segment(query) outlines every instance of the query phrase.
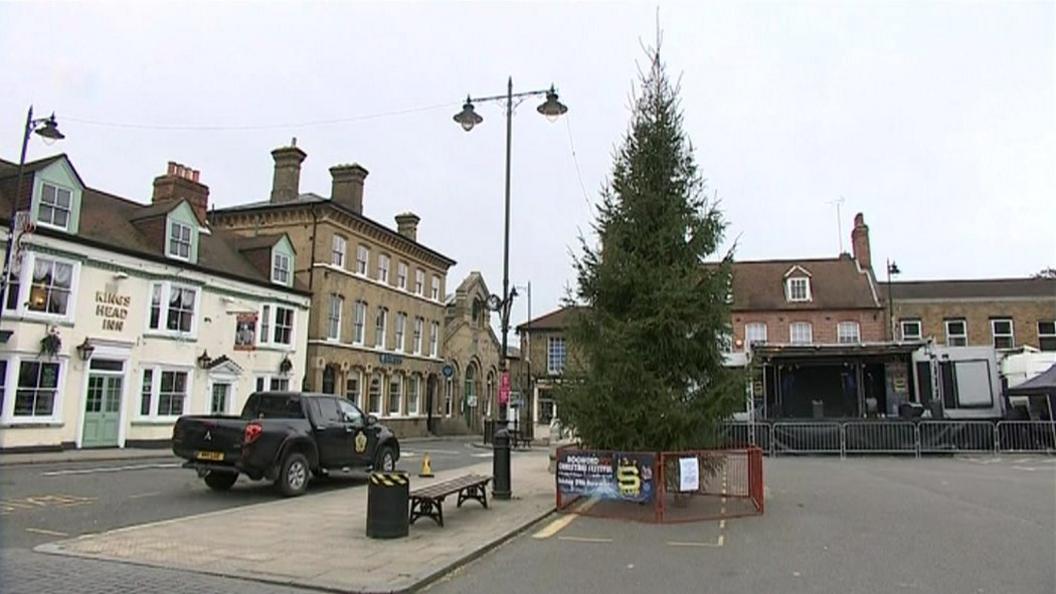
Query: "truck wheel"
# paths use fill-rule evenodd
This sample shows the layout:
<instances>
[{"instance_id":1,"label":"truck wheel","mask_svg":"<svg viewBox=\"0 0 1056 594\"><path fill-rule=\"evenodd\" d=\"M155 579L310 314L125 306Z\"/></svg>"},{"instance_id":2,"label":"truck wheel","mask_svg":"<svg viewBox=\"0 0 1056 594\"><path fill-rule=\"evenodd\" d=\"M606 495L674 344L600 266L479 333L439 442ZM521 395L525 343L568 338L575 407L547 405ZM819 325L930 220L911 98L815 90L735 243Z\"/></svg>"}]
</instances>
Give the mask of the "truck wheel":
<instances>
[{"instance_id":1,"label":"truck wheel","mask_svg":"<svg viewBox=\"0 0 1056 594\"><path fill-rule=\"evenodd\" d=\"M385 472L390 472L395 470L396 463L395 450L390 446L386 445L378 449L375 457L374 470Z\"/></svg>"},{"instance_id":2,"label":"truck wheel","mask_svg":"<svg viewBox=\"0 0 1056 594\"><path fill-rule=\"evenodd\" d=\"M276 483L282 495L289 497L302 495L305 491L309 480L310 472L308 460L304 455L298 452L292 452L285 457L281 465L279 477Z\"/></svg>"},{"instance_id":3,"label":"truck wheel","mask_svg":"<svg viewBox=\"0 0 1056 594\"><path fill-rule=\"evenodd\" d=\"M238 477L238 473L211 471L204 476L204 481L210 489L218 491L225 491L230 489L235 483Z\"/></svg>"}]
</instances>

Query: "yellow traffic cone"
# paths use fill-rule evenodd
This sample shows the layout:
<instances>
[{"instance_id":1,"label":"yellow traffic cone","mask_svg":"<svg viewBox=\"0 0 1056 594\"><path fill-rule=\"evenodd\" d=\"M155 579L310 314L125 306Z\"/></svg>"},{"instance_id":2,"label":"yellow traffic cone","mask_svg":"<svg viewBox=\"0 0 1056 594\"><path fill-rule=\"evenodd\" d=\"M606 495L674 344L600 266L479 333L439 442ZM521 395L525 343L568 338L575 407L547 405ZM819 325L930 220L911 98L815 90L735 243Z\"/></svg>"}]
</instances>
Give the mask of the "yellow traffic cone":
<instances>
[{"instance_id":1,"label":"yellow traffic cone","mask_svg":"<svg viewBox=\"0 0 1056 594\"><path fill-rule=\"evenodd\" d=\"M422 478L430 478L434 477L433 471L432 471L430 463L430 457L428 453L424 453L422 461L421 469L418 476Z\"/></svg>"}]
</instances>

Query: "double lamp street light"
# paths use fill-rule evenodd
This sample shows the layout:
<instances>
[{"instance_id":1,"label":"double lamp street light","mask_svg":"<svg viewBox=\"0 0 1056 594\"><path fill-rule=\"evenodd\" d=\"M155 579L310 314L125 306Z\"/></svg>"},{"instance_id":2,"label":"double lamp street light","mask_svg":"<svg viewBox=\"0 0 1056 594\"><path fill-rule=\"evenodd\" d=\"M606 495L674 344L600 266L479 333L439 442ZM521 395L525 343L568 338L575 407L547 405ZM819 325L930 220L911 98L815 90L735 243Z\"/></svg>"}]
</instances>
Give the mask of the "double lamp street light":
<instances>
[{"instance_id":1,"label":"double lamp street light","mask_svg":"<svg viewBox=\"0 0 1056 594\"><path fill-rule=\"evenodd\" d=\"M545 96L545 101L537 107L537 111L553 123L569 109L558 100L558 95L553 85L548 89L513 93L512 76L508 81L506 94L481 97L467 96L462 110L452 118L468 133L484 119L474 110L474 103L496 101L505 103L506 126L505 181L505 199L502 296L492 295L488 298L487 305L490 310L500 312L501 336L500 366L502 375L500 382L499 417L505 426L510 385L508 358L508 338L510 309L516 292L510 290L509 281L510 192L512 119L514 107L526 98L536 96Z\"/></svg>"}]
</instances>

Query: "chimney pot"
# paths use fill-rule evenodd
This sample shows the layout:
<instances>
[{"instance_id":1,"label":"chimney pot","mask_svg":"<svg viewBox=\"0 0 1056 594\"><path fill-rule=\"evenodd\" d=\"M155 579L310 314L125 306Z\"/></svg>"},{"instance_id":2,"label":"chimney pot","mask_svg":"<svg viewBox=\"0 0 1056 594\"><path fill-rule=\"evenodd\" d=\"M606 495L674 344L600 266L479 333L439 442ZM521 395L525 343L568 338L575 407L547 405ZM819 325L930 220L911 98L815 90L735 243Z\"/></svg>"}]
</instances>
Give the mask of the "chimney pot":
<instances>
[{"instance_id":1,"label":"chimney pot","mask_svg":"<svg viewBox=\"0 0 1056 594\"><path fill-rule=\"evenodd\" d=\"M159 204L176 200L186 200L192 208L200 221L205 223L208 206L209 187L199 182L199 171L191 169L173 161L167 163L166 174L155 178L153 184L152 204Z\"/></svg>"},{"instance_id":2,"label":"chimney pot","mask_svg":"<svg viewBox=\"0 0 1056 594\"><path fill-rule=\"evenodd\" d=\"M274 203L286 202L294 200L299 196L299 180L302 162L307 156L305 152L295 146L277 148L271 152L274 162L273 187L271 192L270 201Z\"/></svg>"},{"instance_id":3,"label":"chimney pot","mask_svg":"<svg viewBox=\"0 0 1056 594\"><path fill-rule=\"evenodd\" d=\"M417 226L421 218L413 213L408 212L400 214L395 217L398 233L412 241L417 241L416 236Z\"/></svg>"},{"instance_id":4,"label":"chimney pot","mask_svg":"<svg viewBox=\"0 0 1056 594\"><path fill-rule=\"evenodd\" d=\"M851 237L853 254L860 267L864 269L871 269L871 252L868 227L864 221L864 215L861 213L857 213L854 219L854 227L852 230Z\"/></svg>"},{"instance_id":5,"label":"chimney pot","mask_svg":"<svg viewBox=\"0 0 1056 594\"><path fill-rule=\"evenodd\" d=\"M331 200L348 208L359 215L363 213L363 192L365 178L370 174L367 170L357 163L352 164L338 165L330 168L332 179L332 187Z\"/></svg>"}]
</instances>

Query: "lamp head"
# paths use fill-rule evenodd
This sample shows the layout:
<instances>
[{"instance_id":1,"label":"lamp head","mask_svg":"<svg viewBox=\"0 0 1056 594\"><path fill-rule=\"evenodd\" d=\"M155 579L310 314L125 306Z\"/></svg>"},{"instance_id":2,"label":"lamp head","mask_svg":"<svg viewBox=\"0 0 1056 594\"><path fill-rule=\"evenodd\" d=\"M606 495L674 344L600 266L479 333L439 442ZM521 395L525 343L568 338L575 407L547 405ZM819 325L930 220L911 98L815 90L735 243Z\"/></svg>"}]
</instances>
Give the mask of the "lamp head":
<instances>
[{"instance_id":1,"label":"lamp head","mask_svg":"<svg viewBox=\"0 0 1056 594\"><path fill-rule=\"evenodd\" d=\"M52 115L43 121L39 127L34 130L35 133L44 138L53 141L64 139L65 137L59 130L57 126L57 122L53 113Z\"/></svg>"},{"instance_id":2,"label":"lamp head","mask_svg":"<svg viewBox=\"0 0 1056 594\"><path fill-rule=\"evenodd\" d=\"M568 108L558 100L558 94L552 85L550 89L546 94L546 101L537 108L537 111L543 115L551 122L555 122L557 118L567 112Z\"/></svg>"},{"instance_id":3,"label":"lamp head","mask_svg":"<svg viewBox=\"0 0 1056 594\"><path fill-rule=\"evenodd\" d=\"M463 129L467 132L471 130L476 125L481 123L483 119L480 115L475 112L473 104L468 95L461 111L453 117L454 121L460 124Z\"/></svg>"}]
</instances>

